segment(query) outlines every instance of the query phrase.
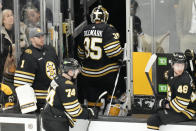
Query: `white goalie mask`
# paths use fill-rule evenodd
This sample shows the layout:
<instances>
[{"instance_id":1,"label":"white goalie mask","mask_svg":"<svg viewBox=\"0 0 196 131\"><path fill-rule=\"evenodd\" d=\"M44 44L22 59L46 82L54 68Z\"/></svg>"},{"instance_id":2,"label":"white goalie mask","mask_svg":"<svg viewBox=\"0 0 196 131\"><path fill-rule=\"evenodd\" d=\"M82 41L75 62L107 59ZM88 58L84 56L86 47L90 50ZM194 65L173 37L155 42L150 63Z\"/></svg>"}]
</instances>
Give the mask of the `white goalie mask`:
<instances>
[{"instance_id":1,"label":"white goalie mask","mask_svg":"<svg viewBox=\"0 0 196 131\"><path fill-rule=\"evenodd\" d=\"M97 21L101 21L102 22L107 23L109 17L109 13L107 11L104 7L101 6L103 5L99 5L99 6L94 8L92 11L91 16L90 14L91 20L91 22L94 23Z\"/></svg>"}]
</instances>

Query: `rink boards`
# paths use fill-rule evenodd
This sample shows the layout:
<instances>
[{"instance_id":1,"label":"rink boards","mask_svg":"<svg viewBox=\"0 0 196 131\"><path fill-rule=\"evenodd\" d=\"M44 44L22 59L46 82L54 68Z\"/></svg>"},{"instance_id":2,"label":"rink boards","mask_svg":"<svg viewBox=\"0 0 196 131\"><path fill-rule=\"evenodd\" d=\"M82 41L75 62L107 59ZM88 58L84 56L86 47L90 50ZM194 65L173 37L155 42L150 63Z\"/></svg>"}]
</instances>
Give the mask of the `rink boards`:
<instances>
[{"instance_id":1,"label":"rink boards","mask_svg":"<svg viewBox=\"0 0 196 131\"><path fill-rule=\"evenodd\" d=\"M87 128L89 124L89 128L88 131L128 131L132 130L137 131L145 131L146 129L146 118L142 118L142 115L140 118L136 118L132 116L126 117L106 117L100 116L98 119L90 121L90 125L88 120L79 119L76 123L74 128L70 128L70 131L87 131ZM0 114L0 131L44 131L40 126L40 121L37 116L32 114L28 115L16 114ZM181 122L183 123L165 125L160 127L160 131L175 131L173 130L182 131L196 131L196 121L191 121L189 122Z\"/></svg>"}]
</instances>

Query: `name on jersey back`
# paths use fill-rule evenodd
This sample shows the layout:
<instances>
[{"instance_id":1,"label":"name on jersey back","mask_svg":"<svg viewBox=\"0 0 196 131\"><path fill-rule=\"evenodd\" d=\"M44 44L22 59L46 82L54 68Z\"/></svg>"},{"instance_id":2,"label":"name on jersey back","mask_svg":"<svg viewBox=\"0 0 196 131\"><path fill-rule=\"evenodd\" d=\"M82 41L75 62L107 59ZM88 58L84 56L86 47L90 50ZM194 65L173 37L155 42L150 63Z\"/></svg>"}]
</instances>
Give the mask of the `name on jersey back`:
<instances>
[{"instance_id":1,"label":"name on jersey back","mask_svg":"<svg viewBox=\"0 0 196 131\"><path fill-rule=\"evenodd\" d=\"M91 36L102 37L102 35L103 31L101 30L88 30L84 31L84 36Z\"/></svg>"}]
</instances>

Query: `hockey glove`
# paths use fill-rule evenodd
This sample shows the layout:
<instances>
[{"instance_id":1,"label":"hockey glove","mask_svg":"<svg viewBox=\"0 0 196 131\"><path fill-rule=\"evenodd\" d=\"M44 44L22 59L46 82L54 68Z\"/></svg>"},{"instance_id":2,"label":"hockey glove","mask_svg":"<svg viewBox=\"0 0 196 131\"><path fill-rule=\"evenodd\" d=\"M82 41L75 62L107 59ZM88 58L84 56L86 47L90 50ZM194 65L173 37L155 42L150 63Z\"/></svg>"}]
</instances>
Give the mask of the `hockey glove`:
<instances>
[{"instance_id":1,"label":"hockey glove","mask_svg":"<svg viewBox=\"0 0 196 131\"><path fill-rule=\"evenodd\" d=\"M184 53L186 57L187 60L193 60L194 58L194 54L193 50L191 51L190 49L186 49L185 53Z\"/></svg>"},{"instance_id":2,"label":"hockey glove","mask_svg":"<svg viewBox=\"0 0 196 131\"><path fill-rule=\"evenodd\" d=\"M98 117L98 110L95 106L95 108L87 108L88 110L88 119L97 119Z\"/></svg>"},{"instance_id":3,"label":"hockey glove","mask_svg":"<svg viewBox=\"0 0 196 131\"><path fill-rule=\"evenodd\" d=\"M159 104L158 102L158 107L161 108L165 109L166 108L166 104L170 103L169 102L168 100L164 99L160 99Z\"/></svg>"}]
</instances>

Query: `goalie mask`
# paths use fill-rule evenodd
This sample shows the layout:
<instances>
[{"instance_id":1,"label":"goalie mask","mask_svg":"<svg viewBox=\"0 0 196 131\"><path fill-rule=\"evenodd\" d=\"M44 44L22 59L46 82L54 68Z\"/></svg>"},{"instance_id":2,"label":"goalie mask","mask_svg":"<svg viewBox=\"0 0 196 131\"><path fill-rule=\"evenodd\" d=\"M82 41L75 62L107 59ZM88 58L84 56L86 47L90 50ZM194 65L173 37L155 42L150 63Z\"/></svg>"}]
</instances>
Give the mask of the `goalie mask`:
<instances>
[{"instance_id":1,"label":"goalie mask","mask_svg":"<svg viewBox=\"0 0 196 131\"><path fill-rule=\"evenodd\" d=\"M101 21L102 22L107 23L109 16L109 14L106 9L101 6L103 5L99 5L99 6L94 8L92 11L91 16L90 14L91 20L91 22L94 23L97 21Z\"/></svg>"},{"instance_id":2,"label":"goalie mask","mask_svg":"<svg viewBox=\"0 0 196 131\"><path fill-rule=\"evenodd\" d=\"M72 58L65 58L62 63L60 69L61 67L61 72L64 73L66 73L70 70L77 70L77 68L80 72L80 68L81 68L77 60L76 60Z\"/></svg>"}]
</instances>

